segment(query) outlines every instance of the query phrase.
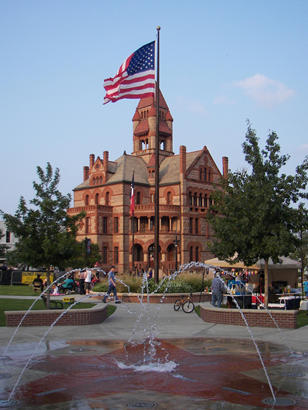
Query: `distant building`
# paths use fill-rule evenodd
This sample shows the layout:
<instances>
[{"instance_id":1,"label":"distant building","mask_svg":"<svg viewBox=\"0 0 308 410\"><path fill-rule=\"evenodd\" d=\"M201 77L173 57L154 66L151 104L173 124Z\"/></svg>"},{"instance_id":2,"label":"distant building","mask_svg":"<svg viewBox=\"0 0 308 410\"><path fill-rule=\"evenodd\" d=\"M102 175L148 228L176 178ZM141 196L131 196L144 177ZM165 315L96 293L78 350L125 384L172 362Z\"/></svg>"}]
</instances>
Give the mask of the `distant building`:
<instances>
[{"instance_id":1,"label":"distant building","mask_svg":"<svg viewBox=\"0 0 308 410\"><path fill-rule=\"evenodd\" d=\"M3 235L0 239L0 243L1 249L4 245L6 248L7 246L6 251L13 250L15 247L16 242L17 244L17 240L12 232L8 231L4 221L0 221L0 230L2 235ZM5 263L6 259L5 255L0 255L0 263Z\"/></svg>"},{"instance_id":2,"label":"distant building","mask_svg":"<svg viewBox=\"0 0 308 410\"><path fill-rule=\"evenodd\" d=\"M109 160L109 151L104 151L102 158L91 153L88 166L83 167L83 182L74 189L74 206L68 211L71 216L83 211L87 213L78 233L77 239L81 241L87 238L98 245L101 253L103 266L107 269L114 263L120 272L133 271L132 260L137 269L141 270L153 265L154 245L155 148L156 132L156 117L155 100L151 97L140 100L133 118L133 152L129 156L125 151L121 157L113 161ZM211 232L205 218L210 202L210 194L218 188L222 175L226 176L228 171L228 157L222 157L222 174L219 170L206 146L195 152L186 152L186 146L181 146L179 154L173 153L173 118L161 93L160 96L159 124L160 156L159 200L160 204L159 219L160 267L165 273L175 270L177 254L177 265L191 261L203 261L213 256L209 251L207 243L211 238ZM135 185L135 212L133 220L129 217L131 183L133 172ZM134 232L134 242L133 244L132 223Z\"/></svg>"}]
</instances>

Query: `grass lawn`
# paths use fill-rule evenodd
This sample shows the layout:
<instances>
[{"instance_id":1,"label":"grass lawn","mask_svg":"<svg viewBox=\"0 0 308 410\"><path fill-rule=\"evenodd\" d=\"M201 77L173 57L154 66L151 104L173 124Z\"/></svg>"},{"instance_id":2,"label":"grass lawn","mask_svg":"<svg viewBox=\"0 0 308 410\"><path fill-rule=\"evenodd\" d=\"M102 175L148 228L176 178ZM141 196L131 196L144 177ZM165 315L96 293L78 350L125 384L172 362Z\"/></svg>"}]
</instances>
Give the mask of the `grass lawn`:
<instances>
[{"instance_id":1,"label":"grass lawn","mask_svg":"<svg viewBox=\"0 0 308 410\"><path fill-rule=\"evenodd\" d=\"M4 311L11 311L26 310L30 307L33 302L33 300L16 299L0 299L0 326L5 326L5 318ZM71 309L84 309L93 307L93 303L78 303ZM42 300L40 300L36 302L36 303L32 308L32 310L44 310L46 309L44 304Z\"/></svg>"},{"instance_id":2,"label":"grass lawn","mask_svg":"<svg viewBox=\"0 0 308 410\"><path fill-rule=\"evenodd\" d=\"M308 311L299 311L297 317L297 327L302 327L308 325Z\"/></svg>"},{"instance_id":3,"label":"grass lawn","mask_svg":"<svg viewBox=\"0 0 308 410\"><path fill-rule=\"evenodd\" d=\"M28 285L0 285L0 295L5 295L24 296L38 296L40 292L34 292L33 287Z\"/></svg>"}]
</instances>

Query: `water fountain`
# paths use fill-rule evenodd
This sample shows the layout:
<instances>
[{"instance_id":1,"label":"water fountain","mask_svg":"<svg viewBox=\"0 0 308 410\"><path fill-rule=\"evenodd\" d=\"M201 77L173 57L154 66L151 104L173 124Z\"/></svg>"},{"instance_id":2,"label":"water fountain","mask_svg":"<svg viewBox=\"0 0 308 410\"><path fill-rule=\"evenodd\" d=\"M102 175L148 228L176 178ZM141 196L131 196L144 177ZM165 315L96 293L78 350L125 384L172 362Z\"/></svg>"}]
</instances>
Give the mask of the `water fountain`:
<instances>
[{"instance_id":1,"label":"water fountain","mask_svg":"<svg viewBox=\"0 0 308 410\"><path fill-rule=\"evenodd\" d=\"M140 297L140 310L137 315L129 305L122 304L120 308L125 309L137 316L133 327L127 340L118 340L108 341L103 338L92 340L66 341L62 345L35 357L39 349L56 323L47 329L29 356L23 359L2 360L8 369L15 366L22 368L8 396L6 390L1 396L0 407L10 407L45 408L78 408L140 408L159 407L163 401L169 409L192 408L263 408L281 407L296 408L307 404L305 394L295 403L284 384L280 390L278 398L267 370L270 366L276 384L282 373L288 375L295 363L302 362L298 374L304 374L307 357L302 355L292 358L292 363L285 360L285 351L278 346L272 346L266 343L257 344L247 323L246 323L252 342L208 338L204 337L166 340L159 339L159 312L167 307L163 303L156 305L154 310L149 303L150 295L146 275L144 275ZM166 287L183 271L196 267L209 268L209 265L193 263L182 266L179 271L164 280L168 281ZM298 379L294 389L300 390L302 380ZM161 282L152 294L158 292L162 285ZM22 380L26 373L28 380ZM165 296L164 292L161 303Z\"/></svg>"}]
</instances>

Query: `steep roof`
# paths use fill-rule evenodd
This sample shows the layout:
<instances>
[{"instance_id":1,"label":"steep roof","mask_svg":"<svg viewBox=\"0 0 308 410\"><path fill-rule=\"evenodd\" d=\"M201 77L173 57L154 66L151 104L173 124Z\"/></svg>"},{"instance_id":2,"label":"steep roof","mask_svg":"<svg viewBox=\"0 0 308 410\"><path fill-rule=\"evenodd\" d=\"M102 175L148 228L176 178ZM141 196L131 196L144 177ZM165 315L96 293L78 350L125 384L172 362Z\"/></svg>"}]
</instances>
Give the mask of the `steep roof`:
<instances>
[{"instance_id":1,"label":"steep roof","mask_svg":"<svg viewBox=\"0 0 308 410\"><path fill-rule=\"evenodd\" d=\"M149 185L148 176L148 169L149 164L146 164L142 157L124 154L115 161L111 162L109 160L108 169L108 173L111 173L106 184L125 183L130 183L134 171L134 180L136 184ZM174 156L167 157L160 163L160 184L172 184L179 183L180 179L180 155L172 155ZM186 168L188 169L195 160L202 152L202 150L191 152L186 152ZM89 179L75 187L75 190L83 189L90 187ZM151 159L152 161L151 166L155 166L155 156L153 155Z\"/></svg>"},{"instance_id":2,"label":"steep roof","mask_svg":"<svg viewBox=\"0 0 308 410\"><path fill-rule=\"evenodd\" d=\"M123 155L115 161L116 165L117 165L115 173L108 179L107 184L125 182L131 182L133 173L134 171L134 179L135 183L148 184L148 178L147 165L144 160L140 157L135 156L125 154L127 155Z\"/></svg>"}]
</instances>

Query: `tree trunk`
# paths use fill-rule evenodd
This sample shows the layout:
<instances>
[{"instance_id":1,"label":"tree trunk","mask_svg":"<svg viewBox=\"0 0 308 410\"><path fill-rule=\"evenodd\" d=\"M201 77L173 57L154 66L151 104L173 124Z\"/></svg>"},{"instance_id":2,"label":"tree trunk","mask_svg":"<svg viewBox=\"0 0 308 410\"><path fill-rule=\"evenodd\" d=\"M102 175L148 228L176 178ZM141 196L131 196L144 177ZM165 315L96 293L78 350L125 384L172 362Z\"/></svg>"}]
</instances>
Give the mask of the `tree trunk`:
<instances>
[{"instance_id":1,"label":"tree trunk","mask_svg":"<svg viewBox=\"0 0 308 410\"><path fill-rule=\"evenodd\" d=\"M269 287L269 272L268 268L269 264L269 260L267 259L265 259L264 270L264 304L266 308L268 305Z\"/></svg>"}]
</instances>

